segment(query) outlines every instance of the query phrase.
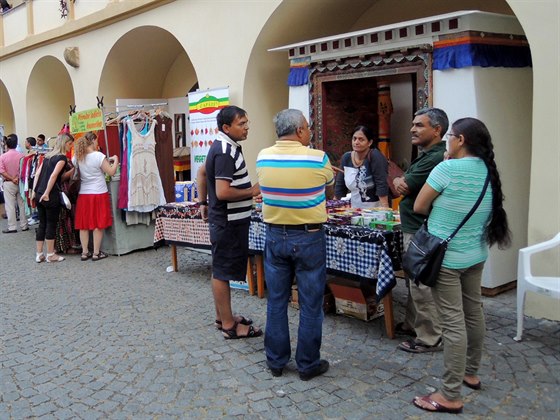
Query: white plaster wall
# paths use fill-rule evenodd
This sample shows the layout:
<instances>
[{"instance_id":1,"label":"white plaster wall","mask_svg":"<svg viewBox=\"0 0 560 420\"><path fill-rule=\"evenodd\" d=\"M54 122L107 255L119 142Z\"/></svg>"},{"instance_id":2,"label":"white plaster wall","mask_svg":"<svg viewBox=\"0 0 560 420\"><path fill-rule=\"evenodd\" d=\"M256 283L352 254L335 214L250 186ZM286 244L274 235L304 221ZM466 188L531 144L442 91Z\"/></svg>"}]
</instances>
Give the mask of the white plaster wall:
<instances>
[{"instance_id":1,"label":"white plaster wall","mask_svg":"<svg viewBox=\"0 0 560 420\"><path fill-rule=\"evenodd\" d=\"M560 114L560 62L555 55L560 49L560 2L556 0L541 0L537 2L528 2L524 0L507 0L522 25L530 44L533 63L533 112L530 192L529 205L528 244L542 242L552 237L553 233L560 232L560 126L557 119ZM533 316L560 320L560 306L557 301L541 296L530 294L526 303L526 313ZM560 259L557 254L546 253L533 257L534 273L538 275L560 275Z\"/></svg>"},{"instance_id":2,"label":"white plaster wall","mask_svg":"<svg viewBox=\"0 0 560 420\"><path fill-rule=\"evenodd\" d=\"M482 286L492 288L517 280L517 250L527 244L528 208L531 146L532 84L532 68L514 69L469 67L469 68L434 71L434 106L444 109L448 114L451 123L461 117L474 117L483 121L487 126L493 138L496 161L500 174L503 190L506 200L504 204L513 236L512 246L507 250L500 250L496 247L491 248L490 256L484 268Z\"/></svg>"},{"instance_id":3,"label":"white plaster wall","mask_svg":"<svg viewBox=\"0 0 560 420\"><path fill-rule=\"evenodd\" d=\"M61 18L60 8L60 4L58 0L35 0L28 3L27 7L33 7L34 25L34 33L37 34L44 32L63 25L66 23L68 18Z\"/></svg>"},{"instance_id":4,"label":"white plaster wall","mask_svg":"<svg viewBox=\"0 0 560 420\"><path fill-rule=\"evenodd\" d=\"M24 5L12 10L7 14L2 16L2 21L4 33L4 46L10 45L25 39L28 33L27 16L27 5Z\"/></svg>"},{"instance_id":5,"label":"white plaster wall","mask_svg":"<svg viewBox=\"0 0 560 420\"><path fill-rule=\"evenodd\" d=\"M79 0L74 2L74 19L76 20L93 13L102 9L106 7L108 3L114 2L110 0Z\"/></svg>"},{"instance_id":6,"label":"white plaster wall","mask_svg":"<svg viewBox=\"0 0 560 420\"><path fill-rule=\"evenodd\" d=\"M297 109L301 111L309 122L310 115L309 96L309 85L304 85L302 86L293 86L289 87L289 103L288 107L292 109Z\"/></svg>"}]
</instances>

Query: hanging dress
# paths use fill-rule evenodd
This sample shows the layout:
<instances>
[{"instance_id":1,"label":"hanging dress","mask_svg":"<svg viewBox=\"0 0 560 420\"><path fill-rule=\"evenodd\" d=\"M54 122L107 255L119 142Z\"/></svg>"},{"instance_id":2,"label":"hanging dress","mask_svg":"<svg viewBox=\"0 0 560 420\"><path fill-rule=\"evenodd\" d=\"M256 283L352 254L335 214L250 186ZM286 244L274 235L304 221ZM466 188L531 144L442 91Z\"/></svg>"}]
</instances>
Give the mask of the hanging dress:
<instances>
[{"instance_id":1,"label":"hanging dress","mask_svg":"<svg viewBox=\"0 0 560 420\"><path fill-rule=\"evenodd\" d=\"M160 205L166 204L163 188L157 164L155 153L155 138L154 133L156 122L154 119L148 132L144 135L138 132L132 120L128 120L127 123L132 138L130 154L129 182L128 199L128 210L142 212L150 212Z\"/></svg>"}]
</instances>

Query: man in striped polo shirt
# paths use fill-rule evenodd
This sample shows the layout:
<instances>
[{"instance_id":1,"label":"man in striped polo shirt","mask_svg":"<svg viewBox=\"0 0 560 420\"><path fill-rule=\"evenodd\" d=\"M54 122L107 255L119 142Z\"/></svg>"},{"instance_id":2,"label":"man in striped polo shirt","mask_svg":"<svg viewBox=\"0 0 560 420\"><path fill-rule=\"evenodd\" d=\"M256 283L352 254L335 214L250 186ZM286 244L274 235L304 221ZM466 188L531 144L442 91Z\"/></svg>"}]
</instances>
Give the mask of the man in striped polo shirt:
<instances>
[{"instance_id":1,"label":"man in striped polo shirt","mask_svg":"<svg viewBox=\"0 0 560 420\"><path fill-rule=\"evenodd\" d=\"M322 151L308 148L311 136L308 123L300 110L286 109L277 114L274 121L278 138L275 145L260 152L257 159L257 172L263 200L263 218L267 225L264 261L268 295L265 347L267 362L273 376L281 376L291 354L287 309L294 274L298 285L300 316L296 354L295 358L300 379L306 381L326 372L329 367L328 361L319 358L322 338L323 298L326 282L326 237L322 225L327 219L325 201L334 195L334 180L332 167L326 154Z\"/></svg>"},{"instance_id":2,"label":"man in striped polo shirt","mask_svg":"<svg viewBox=\"0 0 560 420\"><path fill-rule=\"evenodd\" d=\"M252 320L239 315L233 316L229 280L241 281L245 280L248 254L248 242L252 197L260 195L259 184L251 185L240 143L247 138L249 127L246 111L236 106L227 106L217 114L217 123L219 132L208 153L205 164L198 170L197 179L200 200L200 210L203 219L209 222L210 241L212 245L212 288L216 311L216 326L222 333L225 339L232 339L258 337L262 335L262 331L252 325Z\"/></svg>"}]
</instances>

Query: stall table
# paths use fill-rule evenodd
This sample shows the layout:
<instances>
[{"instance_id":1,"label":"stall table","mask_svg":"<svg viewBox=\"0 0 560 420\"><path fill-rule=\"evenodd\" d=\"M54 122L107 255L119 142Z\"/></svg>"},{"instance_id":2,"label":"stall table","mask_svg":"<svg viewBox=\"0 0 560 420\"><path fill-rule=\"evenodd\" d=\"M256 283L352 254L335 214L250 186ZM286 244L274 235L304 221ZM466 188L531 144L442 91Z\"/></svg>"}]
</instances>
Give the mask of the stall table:
<instances>
[{"instance_id":1,"label":"stall table","mask_svg":"<svg viewBox=\"0 0 560 420\"><path fill-rule=\"evenodd\" d=\"M393 269L400 269L400 260L402 252L402 235L401 231L389 232L355 226L345 226L325 224L327 243L327 269L329 273L356 280L376 281L379 268L381 252L386 252L391 259L390 275L394 275ZM197 206L190 203L169 203L157 208L154 238L154 246L166 244L171 246L172 263L174 272L178 270L176 245L207 251L211 248L207 223L200 219ZM252 212L249 239L249 252L255 257L257 276L257 295L264 298L264 274L262 254L266 237L266 228L260 212ZM394 338L394 327L392 295L389 291L383 299L385 323L388 337ZM254 294L254 280L252 265L248 261L248 285L250 294Z\"/></svg>"}]
</instances>

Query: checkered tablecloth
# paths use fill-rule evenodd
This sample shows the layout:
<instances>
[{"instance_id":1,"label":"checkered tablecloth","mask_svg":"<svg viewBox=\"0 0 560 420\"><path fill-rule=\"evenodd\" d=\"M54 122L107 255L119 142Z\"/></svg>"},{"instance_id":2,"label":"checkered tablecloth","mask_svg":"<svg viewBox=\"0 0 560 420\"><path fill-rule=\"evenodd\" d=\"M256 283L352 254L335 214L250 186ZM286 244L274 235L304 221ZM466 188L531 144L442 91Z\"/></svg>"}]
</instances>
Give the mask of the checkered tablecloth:
<instances>
[{"instance_id":1,"label":"checkered tablecloth","mask_svg":"<svg viewBox=\"0 0 560 420\"><path fill-rule=\"evenodd\" d=\"M394 270L400 269L402 250L402 235L400 231L390 232L355 226L342 226L326 224L325 228L327 241L327 269L331 272L354 277L368 279L376 283L378 298L381 299L395 285ZM200 219L197 207L185 205L181 203L170 203L156 209L156 227L153 241L157 245L163 243L209 249L210 243L208 225ZM262 213L253 212L249 233L249 246L250 252L259 254L263 252L266 239L266 226L262 220Z\"/></svg>"},{"instance_id":2,"label":"checkered tablecloth","mask_svg":"<svg viewBox=\"0 0 560 420\"><path fill-rule=\"evenodd\" d=\"M156 216L154 238L154 244L158 246L165 243L204 249L210 249L210 239L209 235L208 224L201 219L196 205L191 205L184 203L169 203L165 205L158 207L155 211Z\"/></svg>"}]
</instances>

